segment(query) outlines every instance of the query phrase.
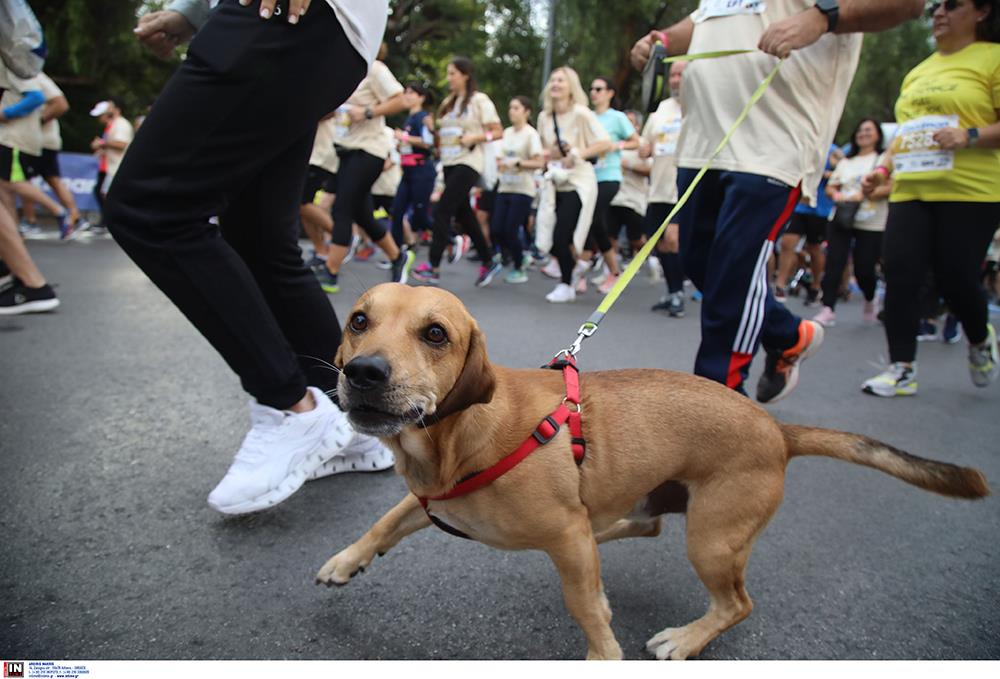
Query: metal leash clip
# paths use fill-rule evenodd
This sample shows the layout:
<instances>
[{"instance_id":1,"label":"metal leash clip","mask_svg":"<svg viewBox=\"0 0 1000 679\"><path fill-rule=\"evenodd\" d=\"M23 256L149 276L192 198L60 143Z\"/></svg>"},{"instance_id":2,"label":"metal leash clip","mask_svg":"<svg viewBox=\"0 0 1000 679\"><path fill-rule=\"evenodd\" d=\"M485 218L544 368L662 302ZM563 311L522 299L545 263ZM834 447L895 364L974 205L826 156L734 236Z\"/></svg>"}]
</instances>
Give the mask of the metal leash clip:
<instances>
[{"instance_id":1,"label":"metal leash clip","mask_svg":"<svg viewBox=\"0 0 1000 679\"><path fill-rule=\"evenodd\" d=\"M560 351L554 356L554 360L558 360L561 357L575 358L581 347L583 340L592 336L597 331L597 323L589 320L582 325L578 331L578 335L572 344L567 348Z\"/></svg>"}]
</instances>

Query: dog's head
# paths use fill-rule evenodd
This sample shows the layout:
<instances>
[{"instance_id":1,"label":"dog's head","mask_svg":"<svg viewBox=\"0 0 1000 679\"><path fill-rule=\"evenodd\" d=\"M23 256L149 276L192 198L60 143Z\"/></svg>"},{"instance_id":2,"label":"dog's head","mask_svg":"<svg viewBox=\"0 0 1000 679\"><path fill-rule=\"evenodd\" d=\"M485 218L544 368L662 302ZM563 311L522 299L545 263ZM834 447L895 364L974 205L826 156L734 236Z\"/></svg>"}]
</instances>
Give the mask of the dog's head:
<instances>
[{"instance_id":1,"label":"dog's head","mask_svg":"<svg viewBox=\"0 0 1000 679\"><path fill-rule=\"evenodd\" d=\"M335 363L341 370L338 386L339 401L355 429L368 435L389 436L432 415L441 418L475 404L490 402L495 388L495 377L488 360L485 340L477 324L457 297L443 290L388 283L372 288L358 299L349 315Z\"/></svg>"}]
</instances>

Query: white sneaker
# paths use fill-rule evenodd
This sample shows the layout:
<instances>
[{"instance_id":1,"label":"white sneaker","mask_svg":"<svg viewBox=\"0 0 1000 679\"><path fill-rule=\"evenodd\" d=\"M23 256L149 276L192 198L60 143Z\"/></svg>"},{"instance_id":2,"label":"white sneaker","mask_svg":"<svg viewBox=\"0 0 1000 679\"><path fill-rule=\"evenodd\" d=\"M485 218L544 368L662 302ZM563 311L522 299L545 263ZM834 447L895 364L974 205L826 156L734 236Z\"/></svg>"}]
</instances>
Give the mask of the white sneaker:
<instances>
[{"instance_id":1,"label":"white sneaker","mask_svg":"<svg viewBox=\"0 0 1000 679\"><path fill-rule=\"evenodd\" d=\"M610 273L603 259L601 259L596 266L593 267L593 272L596 272L596 275L592 276L590 280L593 284L600 286L605 282L609 273Z\"/></svg>"},{"instance_id":2,"label":"white sneaker","mask_svg":"<svg viewBox=\"0 0 1000 679\"><path fill-rule=\"evenodd\" d=\"M561 278L561 271L558 260L553 256L546 265L541 268L541 273L547 277L557 279Z\"/></svg>"},{"instance_id":3,"label":"white sneaker","mask_svg":"<svg viewBox=\"0 0 1000 679\"><path fill-rule=\"evenodd\" d=\"M991 324L987 324L987 340L981 345L969 345L969 366L970 376L976 387L986 387L997 381L1000 371L1000 350L995 330Z\"/></svg>"},{"instance_id":4,"label":"white sneaker","mask_svg":"<svg viewBox=\"0 0 1000 679\"><path fill-rule=\"evenodd\" d=\"M651 283L656 283L664 280L664 273L658 257L654 256L650 256L647 260L646 265L649 271L649 278Z\"/></svg>"},{"instance_id":5,"label":"white sneaker","mask_svg":"<svg viewBox=\"0 0 1000 679\"><path fill-rule=\"evenodd\" d=\"M918 386L917 377L917 363L908 364L897 362L890 365L886 371L864 382L862 386L862 392L869 394L882 397L909 396L916 394Z\"/></svg>"},{"instance_id":6,"label":"white sneaker","mask_svg":"<svg viewBox=\"0 0 1000 679\"><path fill-rule=\"evenodd\" d=\"M576 294L572 286L564 283L559 283L546 297L547 301L554 303L563 303L575 301Z\"/></svg>"},{"instance_id":7,"label":"white sneaker","mask_svg":"<svg viewBox=\"0 0 1000 679\"><path fill-rule=\"evenodd\" d=\"M226 514L242 514L261 510L279 503L293 494L315 470L333 457L339 455L350 442L354 433L344 413L318 388L308 387L316 402L316 408L306 413L294 413L275 409L251 400L250 409L252 427L244 439L226 475L209 495L208 502L213 509Z\"/></svg>"},{"instance_id":8,"label":"white sneaker","mask_svg":"<svg viewBox=\"0 0 1000 679\"><path fill-rule=\"evenodd\" d=\"M394 467L395 459L391 450L374 437L356 432L349 444L342 452L325 462L310 475L308 480L314 480L336 474L347 472L369 472L385 470Z\"/></svg>"}]
</instances>

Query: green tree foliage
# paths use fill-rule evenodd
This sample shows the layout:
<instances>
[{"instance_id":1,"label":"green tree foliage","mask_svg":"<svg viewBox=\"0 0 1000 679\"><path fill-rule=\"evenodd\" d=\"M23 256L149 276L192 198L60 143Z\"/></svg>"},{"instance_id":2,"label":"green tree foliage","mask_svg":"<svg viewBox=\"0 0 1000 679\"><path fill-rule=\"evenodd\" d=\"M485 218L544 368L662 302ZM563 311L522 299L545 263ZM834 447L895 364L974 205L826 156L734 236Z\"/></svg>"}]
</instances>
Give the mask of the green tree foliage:
<instances>
[{"instance_id":1,"label":"green tree foliage","mask_svg":"<svg viewBox=\"0 0 1000 679\"><path fill-rule=\"evenodd\" d=\"M143 113L155 98L178 63L157 60L142 49L132 32L141 9L157 8L157 3L138 0L30 0L30 4L44 27L49 53L45 70L67 95L71 109L61 121L65 149L70 151L89 152L89 141L100 132L99 125L88 114L95 102L111 98L122 107L126 116L133 118Z\"/></svg>"},{"instance_id":2,"label":"green tree foliage","mask_svg":"<svg viewBox=\"0 0 1000 679\"><path fill-rule=\"evenodd\" d=\"M921 20L908 22L889 31L866 35L858 70L851 88L836 138L839 143L846 143L857 122L862 118L871 117L883 122L895 120L894 108L904 76L933 51L928 22Z\"/></svg>"}]
</instances>

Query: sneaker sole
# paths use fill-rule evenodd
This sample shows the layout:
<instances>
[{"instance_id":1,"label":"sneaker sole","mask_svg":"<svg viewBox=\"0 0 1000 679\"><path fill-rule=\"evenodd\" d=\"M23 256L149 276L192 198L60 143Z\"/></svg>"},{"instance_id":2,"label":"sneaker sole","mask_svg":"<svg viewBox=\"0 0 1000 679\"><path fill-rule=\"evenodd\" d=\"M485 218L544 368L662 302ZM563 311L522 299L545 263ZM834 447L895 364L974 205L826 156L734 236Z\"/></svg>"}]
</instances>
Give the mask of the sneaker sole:
<instances>
[{"instance_id":1,"label":"sneaker sole","mask_svg":"<svg viewBox=\"0 0 1000 679\"><path fill-rule=\"evenodd\" d=\"M789 372L785 387L773 397L762 403L773 404L783 399L795 389L799 380L799 370L802 363L816 353L823 343L825 334L823 325L811 320L814 325L814 333L812 339L796 360Z\"/></svg>"},{"instance_id":2,"label":"sneaker sole","mask_svg":"<svg viewBox=\"0 0 1000 679\"><path fill-rule=\"evenodd\" d=\"M56 308L61 304L57 297L52 299L31 301L11 307L6 307L0 308L0 315L14 315L30 313L42 313L50 311Z\"/></svg>"},{"instance_id":3,"label":"sneaker sole","mask_svg":"<svg viewBox=\"0 0 1000 679\"><path fill-rule=\"evenodd\" d=\"M916 394L917 390L917 383L903 388L897 388L893 386L887 386L887 388L883 388L879 385L864 384L862 388L863 393L885 398L889 398L899 396L911 396Z\"/></svg>"},{"instance_id":4,"label":"sneaker sole","mask_svg":"<svg viewBox=\"0 0 1000 679\"><path fill-rule=\"evenodd\" d=\"M395 464L395 459L390 451L387 457L378 450L373 451L337 456L325 462L310 474L307 480L311 481L337 474L357 472L362 473L378 472L393 469Z\"/></svg>"},{"instance_id":5,"label":"sneaker sole","mask_svg":"<svg viewBox=\"0 0 1000 679\"><path fill-rule=\"evenodd\" d=\"M331 458L326 459L319 453L312 453L303 457L288 473L285 479L274 489L256 498L227 506L218 505L209 501L209 506L221 513L231 515L245 514L264 510L282 502L300 489L313 473ZM345 419L337 425L324 437L323 442L333 441L333 445L326 444L329 449L335 449L334 457L349 444L353 436L353 431Z\"/></svg>"}]
</instances>

